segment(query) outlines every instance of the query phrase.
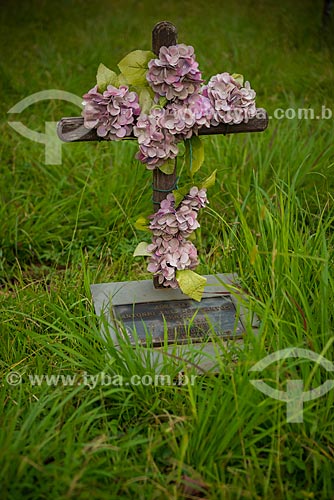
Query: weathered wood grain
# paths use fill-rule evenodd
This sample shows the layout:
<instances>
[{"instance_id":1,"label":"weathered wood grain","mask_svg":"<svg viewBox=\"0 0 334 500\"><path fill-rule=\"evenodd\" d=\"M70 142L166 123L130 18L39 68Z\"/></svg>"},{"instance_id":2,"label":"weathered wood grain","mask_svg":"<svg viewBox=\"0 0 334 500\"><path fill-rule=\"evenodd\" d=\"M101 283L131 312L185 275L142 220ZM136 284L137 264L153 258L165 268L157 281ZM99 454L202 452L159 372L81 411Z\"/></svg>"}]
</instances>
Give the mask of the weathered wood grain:
<instances>
[{"instance_id":1,"label":"weathered wood grain","mask_svg":"<svg viewBox=\"0 0 334 500\"><path fill-rule=\"evenodd\" d=\"M171 23L167 21L158 22L154 27L152 31L152 49L155 54L158 55L161 47L164 46L168 47L177 44L177 30L175 26Z\"/></svg>"}]
</instances>

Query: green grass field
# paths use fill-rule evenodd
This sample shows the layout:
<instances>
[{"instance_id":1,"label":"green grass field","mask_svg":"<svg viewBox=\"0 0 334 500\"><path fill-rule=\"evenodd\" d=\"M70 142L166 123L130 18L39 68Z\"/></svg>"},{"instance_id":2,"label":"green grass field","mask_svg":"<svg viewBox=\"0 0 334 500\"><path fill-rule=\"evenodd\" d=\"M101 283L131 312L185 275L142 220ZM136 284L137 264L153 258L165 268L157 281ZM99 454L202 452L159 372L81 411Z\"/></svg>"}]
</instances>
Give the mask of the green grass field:
<instances>
[{"instance_id":1,"label":"green grass field","mask_svg":"<svg viewBox=\"0 0 334 500\"><path fill-rule=\"evenodd\" d=\"M0 11L1 160L0 171L0 305L1 337L0 500L71 499L333 499L334 492L334 390L304 404L303 423L286 422L286 403L266 397L252 386L250 368L268 354L289 347L305 348L333 360L334 283L332 274L334 239L334 119L271 119L268 130L261 134L206 137L203 176L217 168L217 183L209 191L210 206L202 213L197 245L200 255L199 273L237 272L243 289L247 292L248 307L262 320L257 338L248 327L244 347L235 363L236 346L217 361L217 372L200 373L193 384L174 386L129 384L132 375L155 375L155 365L141 362L145 352L125 344L120 351L101 337L89 290L90 283L150 278L144 258L132 258L134 248L145 236L133 228L138 215L152 212L151 174L135 159L135 142L65 144L62 148L62 165L45 165L44 146L19 135L7 123L15 119L42 133L46 122L80 114L78 106L55 100L36 103L18 115L7 115L8 110L22 99L40 90L59 89L81 96L94 85L97 66L101 62L112 68L132 49L150 49L152 28L157 21L168 20L177 25L180 41L194 46L204 78L223 71L242 73L257 92L257 102L272 118L276 109L312 108L320 116L323 105L334 113L334 80L333 21L326 32L321 26L322 1L186 1L182 2L50 0L4 1ZM269 384L284 391L289 380L303 379L306 391L331 379L331 373L313 362L291 358L268 367L261 375ZM167 355L161 372L174 378L182 368L188 376L199 373ZM110 377L122 376L124 384L101 384L101 372ZM53 385L30 377L58 375ZM7 376L14 371L21 380L21 384ZM99 375L99 384L83 383Z\"/></svg>"}]
</instances>

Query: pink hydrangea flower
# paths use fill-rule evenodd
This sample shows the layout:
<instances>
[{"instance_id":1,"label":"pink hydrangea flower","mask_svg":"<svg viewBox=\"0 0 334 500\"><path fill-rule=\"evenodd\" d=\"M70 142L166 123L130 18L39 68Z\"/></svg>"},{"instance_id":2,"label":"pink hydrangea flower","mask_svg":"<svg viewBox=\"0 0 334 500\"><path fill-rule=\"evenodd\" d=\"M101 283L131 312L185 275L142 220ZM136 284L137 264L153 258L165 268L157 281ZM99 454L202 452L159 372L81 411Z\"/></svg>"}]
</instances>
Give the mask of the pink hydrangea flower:
<instances>
[{"instance_id":1,"label":"pink hydrangea flower","mask_svg":"<svg viewBox=\"0 0 334 500\"><path fill-rule=\"evenodd\" d=\"M249 82L245 82L244 87L228 73L224 72L213 76L208 83L203 89L203 95L209 98L214 111L211 125L217 125L222 122L238 124L236 123L246 122L250 119L256 116L256 108L255 101L256 93L250 86Z\"/></svg>"},{"instance_id":2,"label":"pink hydrangea flower","mask_svg":"<svg viewBox=\"0 0 334 500\"><path fill-rule=\"evenodd\" d=\"M183 44L180 44L168 47L161 47L159 54L159 58L153 59L149 62L149 69L147 75L147 80L154 91L160 96L164 96L169 100L176 98L183 100L192 94L198 91L202 82L201 73L198 68L198 64L196 61L193 47Z\"/></svg>"},{"instance_id":3,"label":"pink hydrangea flower","mask_svg":"<svg viewBox=\"0 0 334 500\"><path fill-rule=\"evenodd\" d=\"M178 99L167 104L165 112L160 121L162 127L166 128L170 133L179 137L179 140L188 139L195 133L197 133L199 128L203 126L209 127L211 119L213 118L213 109L210 100L201 94L195 93L182 101Z\"/></svg>"},{"instance_id":4,"label":"pink hydrangea flower","mask_svg":"<svg viewBox=\"0 0 334 500\"><path fill-rule=\"evenodd\" d=\"M84 110L83 108L84 126L87 128L97 128L97 135L101 137L106 137L112 140L118 140L131 135L136 116L140 115L140 108L138 100L138 95L134 92L130 92L127 86L122 86L118 89L110 84L103 94L99 93L96 86L83 96L84 100Z\"/></svg>"},{"instance_id":5,"label":"pink hydrangea flower","mask_svg":"<svg viewBox=\"0 0 334 500\"><path fill-rule=\"evenodd\" d=\"M134 134L138 139L139 147L139 151L137 154L137 159L146 164L147 168L151 170L162 165L167 159L176 157L178 153L177 140L169 131L161 126L161 120L165 112L165 109L154 108L149 115L143 114L138 118L136 126L133 129Z\"/></svg>"},{"instance_id":6,"label":"pink hydrangea flower","mask_svg":"<svg viewBox=\"0 0 334 500\"><path fill-rule=\"evenodd\" d=\"M176 270L194 269L198 263L197 248L187 239L192 232L199 227L197 217L199 209L205 206L207 202L206 194L206 190L193 187L188 194L176 209L174 196L171 192L167 195L166 199L161 202L159 210L151 216L150 228L153 234L152 243L147 247L148 251L152 253L148 267L148 271L153 273L158 279L159 283L173 288L177 288L176 274Z\"/></svg>"},{"instance_id":7,"label":"pink hydrangea flower","mask_svg":"<svg viewBox=\"0 0 334 500\"><path fill-rule=\"evenodd\" d=\"M148 271L158 276L158 283L175 288L178 286L176 279L176 270L194 269L198 264L197 248L192 243L182 238L174 238L171 240L167 241L160 237L153 237L152 244L148 246L148 250L152 252L152 255L148 267Z\"/></svg>"}]
</instances>

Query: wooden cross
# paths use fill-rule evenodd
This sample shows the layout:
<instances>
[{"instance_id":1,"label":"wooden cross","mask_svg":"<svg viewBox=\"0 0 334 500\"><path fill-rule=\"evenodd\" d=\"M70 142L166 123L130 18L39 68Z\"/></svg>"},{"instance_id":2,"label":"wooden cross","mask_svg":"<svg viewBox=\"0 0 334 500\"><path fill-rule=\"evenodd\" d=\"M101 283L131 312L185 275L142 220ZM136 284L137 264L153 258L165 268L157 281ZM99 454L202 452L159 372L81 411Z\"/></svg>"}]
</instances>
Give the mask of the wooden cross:
<instances>
[{"instance_id":1,"label":"wooden cross","mask_svg":"<svg viewBox=\"0 0 334 500\"><path fill-rule=\"evenodd\" d=\"M65 142L81 142L109 140L108 137L98 137L96 129L87 130L84 126L84 121L82 117L72 117L70 118L62 118L58 124L57 132L60 139ZM265 130L268 125L268 117L266 111L258 107L256 116L248 121L247 123L243 122L239 124L227 124L223 123L209 128L203 127L198 130L198 135L206 135L227 134L247 132L260 132ZM153 196L154 212L158 209L161 201L166 198L168 193L175 189L177 172L175 168L173 173L168 175L155 168L153 172ZM175 26L169 22L164 21L157 24L152 31L152 50L158 56L161 47L164 46L168 47L177 44L177 31ZM156 278L153 279L155 287L160 288ZM124 139L135 139L135 137L131 136Z\"/></svg>"}]
</instances>

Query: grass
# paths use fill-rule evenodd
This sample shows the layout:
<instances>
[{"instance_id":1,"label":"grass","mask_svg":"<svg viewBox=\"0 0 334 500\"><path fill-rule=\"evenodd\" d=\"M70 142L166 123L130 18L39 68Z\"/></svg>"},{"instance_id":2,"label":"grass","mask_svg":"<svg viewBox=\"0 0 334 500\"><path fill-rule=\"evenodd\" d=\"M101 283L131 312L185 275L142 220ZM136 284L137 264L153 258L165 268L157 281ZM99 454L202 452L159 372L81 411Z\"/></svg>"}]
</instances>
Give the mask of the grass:
<instances>
[{"instance_id":1,"label":"grass","mask_svg":"<svg viewBox=\"0 0 334 500\"><path fill-rule=\"evenodd\" d=\"M148 278L144 260L131 257L142 236L133 229L137 215L151 212L151 176L134 158L137 145L129 143L63 145L61 166L44 165L44 146L22 137L7 125L7 111L22 99L37 91L54 88L81 95L94 84L96 68L101 61L112 68L129 50L150 48L150 31L155 23L165 18L177 24L180 41L194 45L205 78L222 70L244 73L258 93L257 105L264 107L272 117L276 108L314 108L317 115L323 105L334 111L332 37L320 28L322 2L208 2L128 2L33 1L4 3L0 13L2 56L0 60L1 109L0 220L1 401L0 430L1 498L6 499L172 499L195 498L220 499L330 499L334 492L334 391L304 404L304 423L287 423L285 403L267 397L252 387L249 369L267 354L292 346L306 348L333 360L333 186L333 120L271 119L269 129L262 134L205 138L206 158L202 176L217 168L217 184L209 191L210 206L202 216L198 243L201 273L237 272L248 295L248 306L262 321L256 338L248 328L242 352L235 347L217 360L217 371L200 374L182 362L166 356L159 370L173 379L182 368L189 375L198 375L193 385L130 385L132 375L153 375L158 368L143 349L134 350L124 342L120 351L101 337L89 290L90 283ZM330 379L330 373L312 362L290 358L267 368L260 376L270 384L285 391L287 380L302 379L306 390ZM79 114L76 106L60 101L46 101L27 108L18 118L32 129L44 132L44 122ZM102 384L102 375L123 378L123 384ZM15 371L22 377L22 384L10 385L6 376ZM35 376L59 376L50 384L36 382Z\"/></svg>"}]
</instances>

